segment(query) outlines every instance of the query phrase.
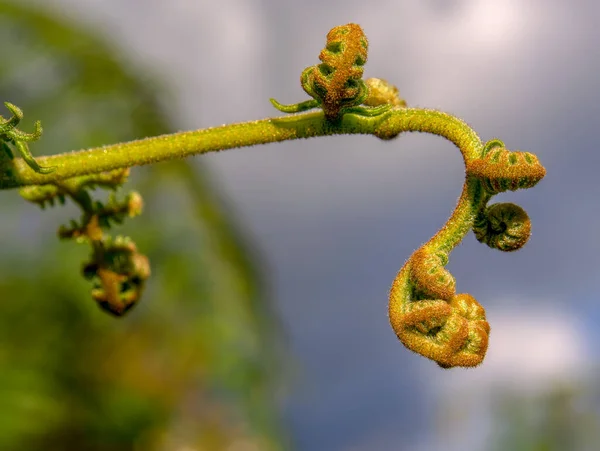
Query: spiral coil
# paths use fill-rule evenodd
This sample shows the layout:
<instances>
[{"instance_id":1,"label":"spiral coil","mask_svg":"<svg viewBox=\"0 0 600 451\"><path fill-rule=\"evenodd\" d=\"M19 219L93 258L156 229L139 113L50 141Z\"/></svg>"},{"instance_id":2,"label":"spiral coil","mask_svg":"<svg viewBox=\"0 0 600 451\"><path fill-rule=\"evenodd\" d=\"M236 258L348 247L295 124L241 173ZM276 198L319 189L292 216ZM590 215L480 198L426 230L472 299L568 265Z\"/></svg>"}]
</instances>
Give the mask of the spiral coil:
<instances>
[{"instance_id":1,"label":"spiral coil","mask_svg":"<svg viewBox=\"0 0 600 451\"><path fill-rule=\"evenodd\" d=\"M498 203L488 206L481 210L475 219L473 227L473 231L478 241L487 245L491 248L497 249L506 252L516 251L525 245L531 234L531 221L524 209L517 205L512 203Z\"/></svg>"}]
</instances>

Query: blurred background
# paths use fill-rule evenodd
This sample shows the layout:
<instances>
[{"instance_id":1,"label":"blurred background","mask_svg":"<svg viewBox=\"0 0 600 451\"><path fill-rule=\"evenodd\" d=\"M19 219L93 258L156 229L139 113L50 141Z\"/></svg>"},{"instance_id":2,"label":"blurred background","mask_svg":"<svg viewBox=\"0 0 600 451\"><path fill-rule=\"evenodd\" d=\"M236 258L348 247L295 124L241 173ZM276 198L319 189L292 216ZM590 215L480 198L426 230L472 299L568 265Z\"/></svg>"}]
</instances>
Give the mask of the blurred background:
<instances>
[{"instance_id":1,"label":"blurred background","mask_svg":"<svg viewBox=\"0 0 600 451\"><path fill-rule=\"evenodd\" d=\"M387 291L402 263L448 219L462 186L464 168L458 150L437 136L411 134L386 143L369 136L341 136L247 148L135 169L127 188L139 190L147 203L144 214L114 231L131 236L150 259L153 273L140 304L124 318L114 319L97 308L79 271L89 249L56 239L56 228L80 214L72 204L42 212L12 191L2 191L0 286L0 450L143 450L214 451L308 450L312 451L593 450L600 448L600 384L597 379L600 333L598 208L600 155L594 151L600 115L599 4L592 0L406 0L402 1L160 0L0 0L0 99L20 106L26 114L21 128L29 132L38 118L45 128L43 139L30 147L35 155L50 154L180 130L202 128L278 115L267 99L293 103L307 99L298 82L302 69L317 63L328 29L350 22L360 23L371 42L365 77L382 77L397 85L410 106L440 109L465 119L485 140L498 136L511 149L537 153L549 175L534 189L498 196L526 208L533 222L533 238L519 253L501 254L479 244L471 233L452 254L448 268L456 278L458 291L471 293L487 310L492 329L487 357L481 368L444 370L403 348L387 321Z\"/></svg>"}]
</instances>

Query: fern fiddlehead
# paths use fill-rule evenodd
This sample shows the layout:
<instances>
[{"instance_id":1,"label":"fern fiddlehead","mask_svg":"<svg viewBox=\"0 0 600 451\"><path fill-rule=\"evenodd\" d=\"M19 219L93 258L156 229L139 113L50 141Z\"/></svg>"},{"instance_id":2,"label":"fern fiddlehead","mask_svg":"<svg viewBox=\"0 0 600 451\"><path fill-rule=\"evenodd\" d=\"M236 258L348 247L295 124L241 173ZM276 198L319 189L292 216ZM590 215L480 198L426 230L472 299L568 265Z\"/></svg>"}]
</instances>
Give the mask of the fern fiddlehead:
<instances>
[{"instance_id":1,"label":"fern fiddlehead","mask_svg":"<svg viewBox=\"0 0 600 451\"><path fill-rule=\"evenodd\" d=\"M392 105L387 102L373 104L365 103L369 96L369 87L362 78L365 64L367 60L368 41L363 31L359 25L351 23L346 25L335 27L328 32L326 46L321 52L319 58L323 63L306 68L302 73L300 78L303 89L314 99L293 105L283 105L271 98L271 103L280 111L288 113L295 113L318 107L322 108L327 119L333 122L337 121L341 115L349 112L368 116L376 116L389 110ZM359 106L364 103L369 106Z\"/></svg>"},{"instance_id":2,"label":"fern fiddlehead","mask_svg":"<svg viewBox=\"0 0 600 451\"><path fill-rule=\"evenodd\" d=\"M91 248L90 260L83 265L82 272L84 277L92 282L91 296L102 309L116 316L122 316L137 304L140 298L146 281L150 275L150 265L146 256L138 252L136 245L129 237L119 236L113 237L104 233L104 229L110 228L114 223L121 224L125 218L138 216L142 212L143 202L141 196L135 191L128 194L120 201L114 193L128 178L129 169L120 169L109 172L72 178L50 184L24 187L20 191L21 196L43 208L47 205L54 205L55 201L63 204L68 196L82 209L81 221L72 220L68 226L61 226L58 231L60 239L72 239L79 243L89 244ZM93 200L89 191L97 187L113 190L109 195L107 203Z\"/></svg>"},{"instance_id":3,"label":"fern fiddlehead","mask_svg":"<svg viewBox=\"0 0 600 451\"><path fill-rule=\"evenodd\" d=\"M28 166L37 173L46 174L53 172L56 167L42 167L36 161L29 150L27 142L37 141L40 137L42 133L41 123L37 120L34 125L34 131L30 134L17 129L16 127L23 118L23 113L21 109L8 102L4 102L6 108L11 112L12 116L6 120L0 115L0 147L5 152L5 156L10 159L14 158L10 145L14 146Z\"/></svg>"},{"instance_id":4,"label":"fern fiddlehead","mask_svg":"<svg viewBox=\"0 0 600 451\"><path fill-rule=\"evenodd\" d=\"M449 251L459 243L471 228L476 238L490 247L503 251L513 251L522 247L530 237L531 223L525 211L515 204L503 203L486 206L490 199L500 192L532 187L544 177L546 171L533 154L522 152L512 152L504 148L504 144L498 140L491 140L484 146L476 145L473 150L480 149L479 155L465 147L460 148L466 163L466 178L462 193L454 212L448 221L436 235L412 255L397 275L390 292L389 313L390 322L397 335L406 347L437 362L442 367L447 368L456 366L471 367L481 363L487 350L490 327L485 316L485 310L470 294L456 293L455 280L444 267L448 262Z\"/></svg>"}]
</instances>

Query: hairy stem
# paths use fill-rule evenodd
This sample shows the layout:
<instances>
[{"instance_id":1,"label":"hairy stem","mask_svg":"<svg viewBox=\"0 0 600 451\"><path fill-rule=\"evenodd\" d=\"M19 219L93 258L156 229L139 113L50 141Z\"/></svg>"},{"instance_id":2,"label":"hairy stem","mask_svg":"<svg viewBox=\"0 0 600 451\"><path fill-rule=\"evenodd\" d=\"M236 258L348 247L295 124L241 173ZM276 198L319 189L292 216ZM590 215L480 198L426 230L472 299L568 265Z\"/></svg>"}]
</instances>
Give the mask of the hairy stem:
<instances>
[{"instance_id":1,"label":"hairy stem","mask_svg":"<svg viewBox=\"0 0 600 451\"><path fill-rule=\"evenodd\" d=\"M40 165L56 167L55 171L49 174L35 173L23 159L17 158L0 164L0 190L29 185L46 184L73 177L191 156L210 152L295 139L340 134L372 134L383 139L392 139L402 132L411 131L426 132L444 137L459 147L466 163L479 156L483 148L482 142L473 130L463 121L448 114L431 110L411 108L400 108L371 118L355 114L345 114L339 122L327 121L322 111L228 125L206 129L176 133L46 157L35 158Z\"/></svg>"}]
</instances>

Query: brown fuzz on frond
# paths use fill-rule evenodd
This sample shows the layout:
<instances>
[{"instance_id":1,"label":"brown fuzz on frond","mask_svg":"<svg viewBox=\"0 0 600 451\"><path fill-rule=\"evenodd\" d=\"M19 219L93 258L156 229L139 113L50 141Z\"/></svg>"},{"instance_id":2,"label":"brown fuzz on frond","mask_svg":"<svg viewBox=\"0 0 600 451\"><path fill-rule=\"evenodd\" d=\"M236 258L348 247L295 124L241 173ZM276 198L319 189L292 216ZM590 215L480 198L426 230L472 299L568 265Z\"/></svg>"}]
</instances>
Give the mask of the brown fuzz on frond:
<instances>
[{"instance_id":1,"label":"brown fuzz on frond","mask_svg":"<svg viewBox=\"0 0 600 451\"><path fill-rule=\"evenodd\" d=\"M327 118L332 119L339 117L342 108L352 106L359 105L365 100L368 90L362 79L365 64L367 60L368 41L363 31L359 25L350 23L346 25L335 27L328 32L326 46L321 52L319 58L323 63L308 68L303 72L301 80L303 87L308 94L319 100Z\"/></svg>"},{"instance_id":2,"label":"brown fuzz on frond","mask_svg":"<svg viewBox=\"0 0 600 451\"><path fill-rule=\"evenodd\" d=\"M455 294L455 280L448 271L443 268L443 259L439 256L427 252L427 247L423 247L413 254L398 274L394 282L390 293L389 316L391 324L398 337L407 348L438 363L442 368L478 366L483 360L487 350L490 327L486 319L484 308L470 295L465 293Z\"/></svg>"},{"instance_id":3,"label":"brown fuzz on frond","mask_svg":"<svg viewBox=\"0 0 600 451\"><path fill-rule=\"evenodd\" d=\"M509 190L514 191L518 189L530 188L536 185L545 175L546 171L534 154L527 152L511 151L502 147L494 147L483 156L470 162L467 166L467 174L480 179L485 189L491 194L495 194Z\"/></svg>"}]
</instances>

